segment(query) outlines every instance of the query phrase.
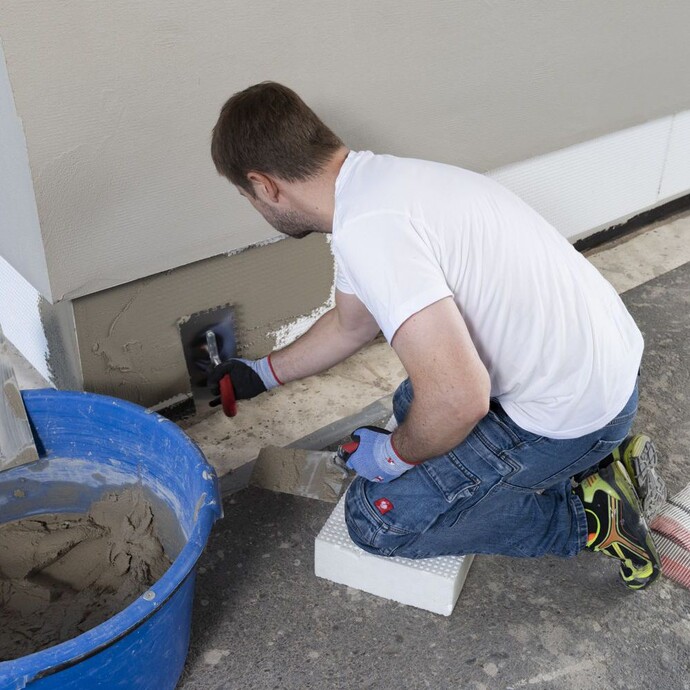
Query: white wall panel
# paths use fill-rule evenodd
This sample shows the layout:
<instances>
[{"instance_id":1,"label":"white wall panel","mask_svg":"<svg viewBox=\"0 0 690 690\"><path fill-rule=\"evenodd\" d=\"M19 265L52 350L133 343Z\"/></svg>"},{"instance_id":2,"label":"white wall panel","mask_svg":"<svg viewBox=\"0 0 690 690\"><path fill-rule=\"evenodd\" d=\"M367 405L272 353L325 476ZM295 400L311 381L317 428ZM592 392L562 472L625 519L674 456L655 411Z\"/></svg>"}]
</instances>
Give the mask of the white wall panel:
<instances>
[{"instance_id":1,"label":"white wall panel","mask_svg":"<svg viewBox=\"0 0 690 690\"><path fill-rule=\"evenodd\" d=\"M676 114L673 118L666 160L659 191L659 200L672 198L688 192L690 188L690 110Z\"/></svg>"},{"instance_id":2,"label":"white wall panel","mask_svg":"<svg viewBox=\"0 0 690 690\"><path fill-rule=\"evenodd\" d=\"M655 205L659 198L659 187L669 144L672 117L666 117L547 154L490 171L489 175L512 190L537 210L567 238L576 239ZM690 191L690 166L674 178L675 186Z\"/></svg>"},{"instance_id":3,"label":"white wall panel","mask_svg":"<svg viewBox=\"0 0 690 690\"><path fill-rule=\"evenodd\" d=\"M0 324L6 337L46 380L51 380L47 361L48 345L44 332L39 310L40 295L7 261L0 257Z\"/></svg>"},{"instance_id":4,"label":"white wall panel","mask_svg":"<svg viewBox=\"0 0 690 690\"><path fill-rule=\"evenodd\" d=\"M16 113L12 90L2 48L0 43L0 253L50 300L50 289L48 272L40 227L22 122Z\"/></svg>"}]
</instances>

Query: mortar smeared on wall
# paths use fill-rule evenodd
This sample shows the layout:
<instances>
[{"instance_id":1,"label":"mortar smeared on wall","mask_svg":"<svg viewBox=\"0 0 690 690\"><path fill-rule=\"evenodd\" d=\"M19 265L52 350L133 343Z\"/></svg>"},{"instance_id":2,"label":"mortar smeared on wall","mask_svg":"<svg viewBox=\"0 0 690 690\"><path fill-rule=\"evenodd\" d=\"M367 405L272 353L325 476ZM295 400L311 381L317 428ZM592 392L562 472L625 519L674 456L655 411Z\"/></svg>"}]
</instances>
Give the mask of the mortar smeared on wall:
<instances>
[{"instance_id":1,"label":"mortar smeared on wall","mask_svg":"<svg viewBox=\"0 0 690 690\"><path fill-rule=\"evenodd\" d=\"M237 317L237 335L240 356L259 357L284 344L308 328L332 303L334 292L333 258L327 240L322 236L313 235L300 240L287 239L227 256L220 256L75 300L73 306L85 389L128 399L148 407L191 390L179 336L178 323L184 316L224 303L232 303Z\"/></svg>"},{"instance_id":2,"label":"mortar smeared on wall","mask_svg":"<svg viewBox=\"0 0 690 690\"><path fill-rule=\"evenodd\" d=\"M333 284L330 295L327 302L323 305L289 323L282 326L277 330L269 332L268 336L274 339L276 350L285 347L294 341L302 335L324 314L335 306L335 284Z\"/></svg>"}]
</instances>

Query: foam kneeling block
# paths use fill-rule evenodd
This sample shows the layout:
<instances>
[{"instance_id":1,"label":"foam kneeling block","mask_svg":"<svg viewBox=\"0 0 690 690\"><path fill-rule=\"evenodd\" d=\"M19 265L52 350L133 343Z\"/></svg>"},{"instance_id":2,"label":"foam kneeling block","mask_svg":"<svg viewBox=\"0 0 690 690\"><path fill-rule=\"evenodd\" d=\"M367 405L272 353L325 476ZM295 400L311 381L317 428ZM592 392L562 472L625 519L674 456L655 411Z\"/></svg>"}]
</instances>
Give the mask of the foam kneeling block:
<instances>
[{"instance_id":1,"label":"foam kneeling block","mask_svg":"<svg viewBox=\"0 0 690 690\"><path fill-rule=\"evenodd\" d=\"M382 557L367 553L352 542L347 531L344 508L345 500L343 496L317 537L315 544L315 574L319 577L404 604L413 606L446 616L451 614L458 598L473 559L473 555L463 556L447 556L424 559L409 559L397 557Z\"/></svg>"}]
</instances>

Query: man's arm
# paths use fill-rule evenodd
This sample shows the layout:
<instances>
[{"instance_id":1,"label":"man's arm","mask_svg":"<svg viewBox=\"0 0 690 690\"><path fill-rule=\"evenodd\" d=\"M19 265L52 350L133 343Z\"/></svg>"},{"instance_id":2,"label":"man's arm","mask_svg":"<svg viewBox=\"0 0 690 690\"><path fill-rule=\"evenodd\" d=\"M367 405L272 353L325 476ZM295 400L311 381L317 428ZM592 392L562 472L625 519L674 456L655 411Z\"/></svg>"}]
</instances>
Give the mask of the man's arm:
<instances>
[{"instance_id":1,"label":"man's arm","mask_svg":"<svg viewBox=\"0 0 690 690\"><path fill-rule=\"evenodd\" d=\"M407 319L396 332L392 344L407 372L413 386L414 398L404 423L394 432L392 439L393 446L398 455L407 462L416 463L441 455L461 443L474 427L489 411L490 381L489 375L475 348L463 318L453 299L449 296L429 306Z\"/></svg>"},{"instance_id":2,"label":"man's arm","mask_svg":"<svg viewBox=\"0 0 690 690\"><path fill-rule=\"evenodd\" d=\"M378 325L364 305L356 296L335 290L335 307L327 312L303 335L290 345L270 354L270 363L277 377L281 383L303 378L323 371L346 359L374 339L379 332Z\"/></svg>"}]
</instances>

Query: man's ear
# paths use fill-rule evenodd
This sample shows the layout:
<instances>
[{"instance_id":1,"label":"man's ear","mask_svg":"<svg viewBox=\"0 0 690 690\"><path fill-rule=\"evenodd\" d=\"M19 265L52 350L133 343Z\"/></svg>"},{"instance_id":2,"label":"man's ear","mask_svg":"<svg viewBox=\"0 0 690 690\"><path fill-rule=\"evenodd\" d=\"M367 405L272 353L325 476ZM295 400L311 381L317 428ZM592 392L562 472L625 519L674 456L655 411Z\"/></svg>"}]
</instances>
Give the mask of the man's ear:
<instances>
[{"instance_id":1,"label":"man's ear","mask_svg":"<svg viewBox=\"0 0 690 690\"><path fill-rule=\"evenodd\" d=\"M277 203L280 195L280 190L276 181L272 176L258 172L252 171L247 174L248 179L252 185L255 193L262 201L267 202Z\"/></svg>"}]
</instances>

